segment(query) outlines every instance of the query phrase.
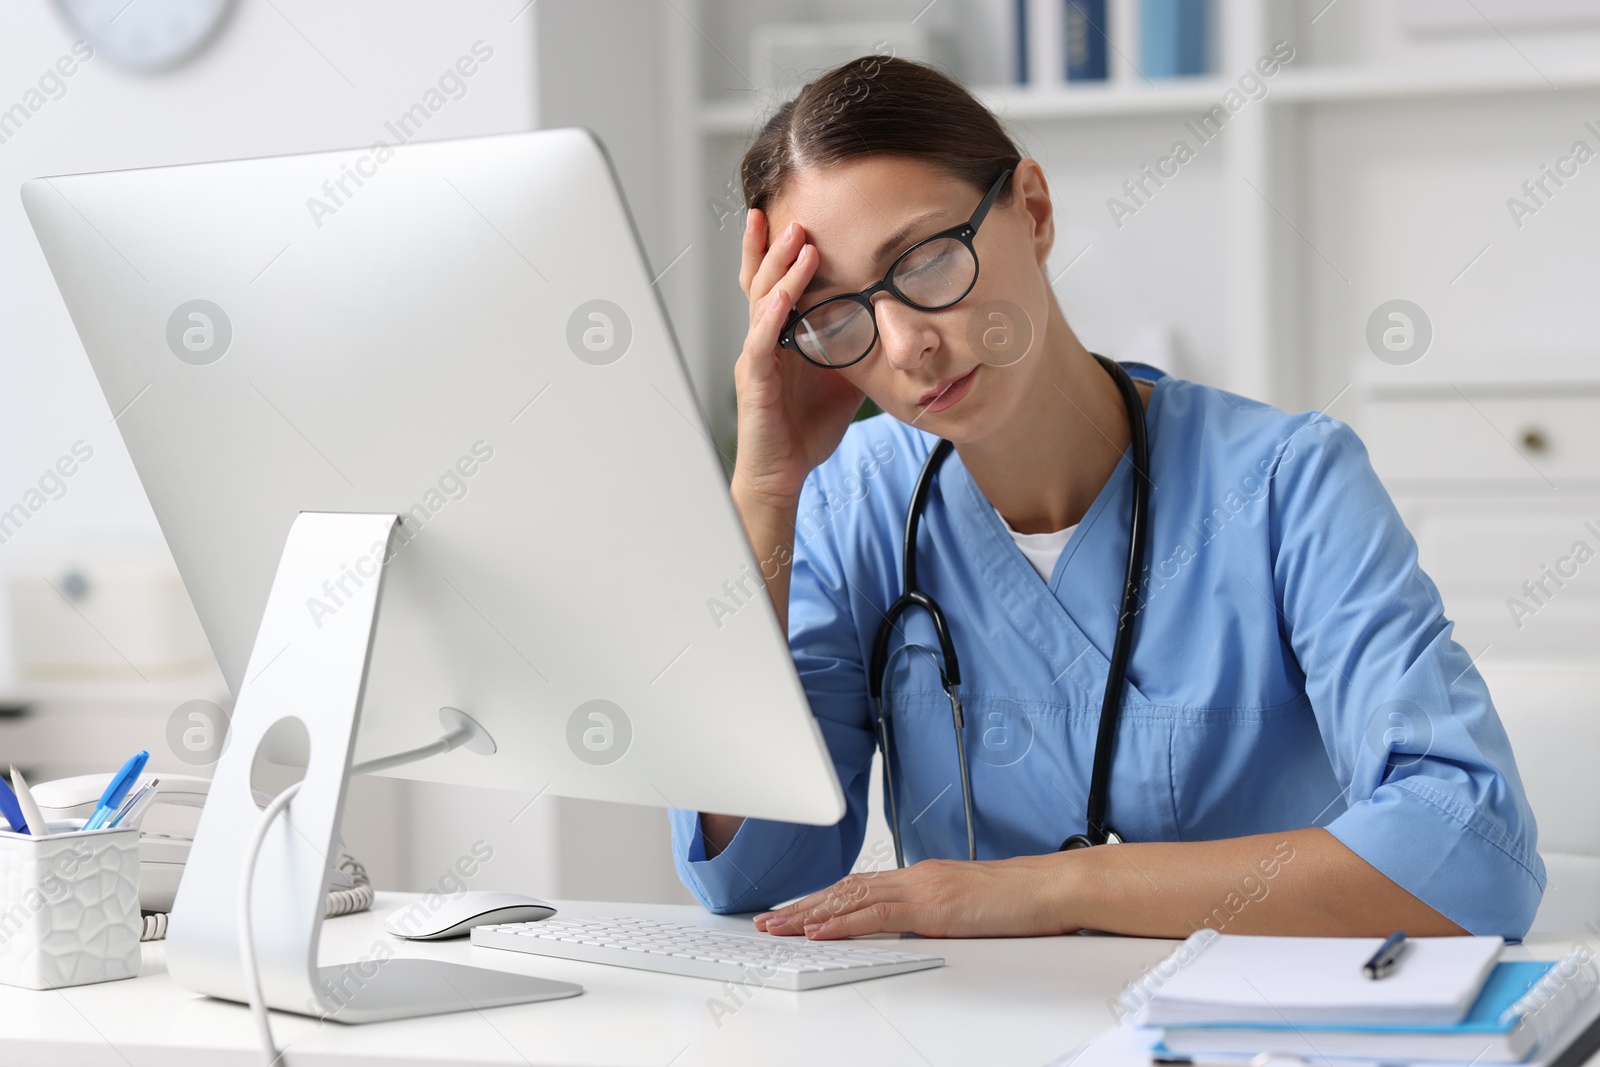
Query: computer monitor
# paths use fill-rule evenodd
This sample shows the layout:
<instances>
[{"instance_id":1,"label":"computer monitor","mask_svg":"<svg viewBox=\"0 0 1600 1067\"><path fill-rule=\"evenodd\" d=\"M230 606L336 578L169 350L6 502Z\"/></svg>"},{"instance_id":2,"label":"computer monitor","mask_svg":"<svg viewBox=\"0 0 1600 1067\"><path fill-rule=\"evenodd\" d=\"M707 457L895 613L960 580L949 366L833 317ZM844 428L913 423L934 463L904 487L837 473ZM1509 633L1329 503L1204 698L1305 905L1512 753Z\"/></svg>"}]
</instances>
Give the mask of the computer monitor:
<instances>
[{"instance_id":1,"label":"computer monitor","mask_svg":"<svg viewBox=\"0 0 1600 1067\"><path fill-rule=\"evenodd\" d=\"M430 143L37 179L21 189L32 224L237 705L172 921L169 968L188 987L242 1000L231 895L214 907L201 899L237 882L241 843L260 811L245 789L256 751L284 746L288 719L311 757L293 821L268 835L256 881L256 932L283 939L282 924L309 926L313 958L322 897L308 892L313 860L293 839L335 832L349 766L437 740L441 713L482 727L469 746L383 772L423 779L831 825L844 814L843 795L728 493L724 474L609 160L589 130L563 129ZM262 956L269 1004L307 1010L305 945ZM369 1003L372 1018L446 1008L378 999ZM272 917L285 865L297 887Z\"/></svg>"}]
</instances>

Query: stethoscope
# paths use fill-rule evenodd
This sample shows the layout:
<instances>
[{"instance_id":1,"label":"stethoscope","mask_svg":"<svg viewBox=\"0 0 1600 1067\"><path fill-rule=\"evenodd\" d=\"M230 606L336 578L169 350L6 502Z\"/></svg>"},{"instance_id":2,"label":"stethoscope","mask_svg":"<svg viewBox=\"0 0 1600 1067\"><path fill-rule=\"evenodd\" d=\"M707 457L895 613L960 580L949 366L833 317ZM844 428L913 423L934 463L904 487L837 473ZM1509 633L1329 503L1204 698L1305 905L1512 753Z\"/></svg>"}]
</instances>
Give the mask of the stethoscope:
<instances>
[{"instance_id":1,"label":"stethoscope","mask_svg":"<svg viewBox=\"0 0 1600 1067\"><path fill-rule=\"evenodd\" d=\"M1057 851L1123 841L1106 822L1107 790L1121 695L1124 689L1135 615L1138 609L1137 582L1141 571L1148 518L1149 455L1143 403L1130 375L1116 362L1095 353L1094 357L1115 381L1124 400L1131 431L1134 475L1129 551L1115 637L1100 714L1087 803L1086 831L1069 836ZM918 587L915 550L920 521L934 476L953 449L952 441L941 439L928 457L916 482L905 525L903 556L904 591L887 611L874 639L869 678L883 763L889 820L898 866L905 867L896 803L890 720L884 709L883 690L891 637L900 618L914 606L925 610L933 624L941 651L940 680L951 706L960 777L969 861L976 859L972 801L964 735L964 716L957 688L960 681L959 664L944 614L935 600Z\"/></svg>"}]
</instances>

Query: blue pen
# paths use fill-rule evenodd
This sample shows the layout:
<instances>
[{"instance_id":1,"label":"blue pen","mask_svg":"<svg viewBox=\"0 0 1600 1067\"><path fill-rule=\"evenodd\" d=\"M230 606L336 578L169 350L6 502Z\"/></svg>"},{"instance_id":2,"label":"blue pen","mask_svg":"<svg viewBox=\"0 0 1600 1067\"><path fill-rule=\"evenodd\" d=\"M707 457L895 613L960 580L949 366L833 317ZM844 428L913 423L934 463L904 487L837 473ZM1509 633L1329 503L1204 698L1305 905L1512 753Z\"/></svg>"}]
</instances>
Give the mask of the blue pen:
<instances>
[{"instance_id":1,"label":"blue pen","mask_svg":"<svg viewBox=\"0 0 1600 1067\"><path fill-rule=\"evenodd\" d=\"M104 792L96 809L82 830L94 830L102 828L107 820L115 813L148 760L148 751L141 750L129 759L113 777Z\"/></svg>"},{"instance_id":2,"label":"blue pen","mask_svg":"<svg viewBox=\"0 0 1600 1067\"><path fill-rule=\"evenodd\" d=\"M0 776L0 813L10 825L13 831L22 834L30 833L15 794L9 785Z\"/></svg>"}]
</instances>

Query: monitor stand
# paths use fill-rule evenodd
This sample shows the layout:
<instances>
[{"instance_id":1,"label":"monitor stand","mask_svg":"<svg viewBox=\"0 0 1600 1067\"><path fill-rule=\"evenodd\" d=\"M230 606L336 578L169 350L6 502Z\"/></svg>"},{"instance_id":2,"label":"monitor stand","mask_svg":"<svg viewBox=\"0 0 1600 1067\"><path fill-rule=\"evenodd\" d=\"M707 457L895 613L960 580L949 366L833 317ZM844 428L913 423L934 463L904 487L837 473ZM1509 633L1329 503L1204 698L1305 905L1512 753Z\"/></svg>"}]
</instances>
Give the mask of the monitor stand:
<instances>
[{"instance_id":1,"label":"monitor stand","mask_svg":"<svg viewBox=\"0 0 1600 1067\"><path fill-rule=\"evenodd\" d=\"M309 738L309 758L299 792L265 835L254 872L251 927L266 1006L343 1023L358 1023L568 997L582 993L580 985L431 960L385 956L386 938L359 962L318 967L317 956L331 867L349 776L354 749L384 575L391 562L378 563L363 578L333 614L309 612L308 597L327 598L322 584L372 556L374 545L385 545L381 560L390 561L397 515L302 512L290 528L237 699L229 733L204 807L170 919L166 969L185 989L232 1001L248 1002L241 947L240 884L249 843L264 813L251 794L252 769L275 724L298 718ZM493 744L471 719L457 711L454 742L493 752ZM455 744L440 743L429 751L441 752Z\"/></svg>"}]
</instances>

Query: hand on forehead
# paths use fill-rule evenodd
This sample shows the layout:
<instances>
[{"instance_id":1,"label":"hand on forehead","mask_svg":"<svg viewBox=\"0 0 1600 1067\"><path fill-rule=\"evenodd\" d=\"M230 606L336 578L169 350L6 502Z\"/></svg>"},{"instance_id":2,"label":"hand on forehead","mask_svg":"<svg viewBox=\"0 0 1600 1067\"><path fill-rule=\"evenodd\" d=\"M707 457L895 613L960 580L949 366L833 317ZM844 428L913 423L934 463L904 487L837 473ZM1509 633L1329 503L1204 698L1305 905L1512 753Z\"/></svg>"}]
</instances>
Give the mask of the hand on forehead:
<instances>
[{"instance_id":1,"label":"hand on forehead","mask_svg":"<svg viewBox=\"0 0 1600 1067\"><path fill-rule=\"evenodd\" d=\"M792 222L804 228L806 241L816 246L820 258L810 290L862 288L877 280L897 253L923 237L966 220L972 211L974 196L970 186L920 161L888 156L863 158L828 167L804 167L792 173L782 192L769 204L767 214L769 239L776 240Z\"/></svg>"}]
</instances>

